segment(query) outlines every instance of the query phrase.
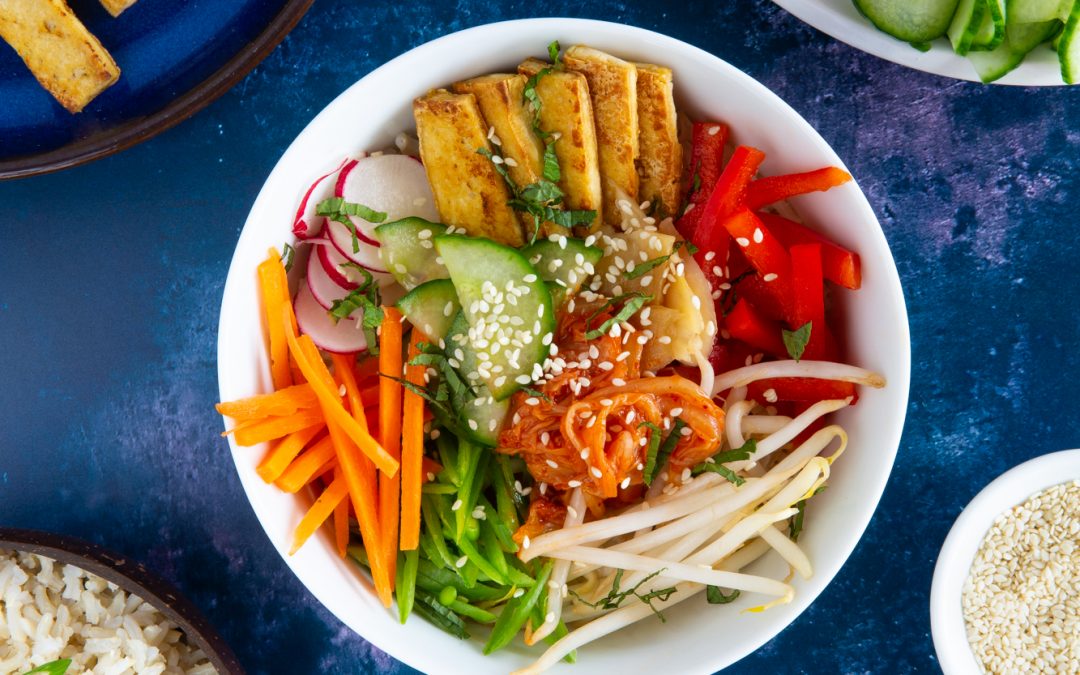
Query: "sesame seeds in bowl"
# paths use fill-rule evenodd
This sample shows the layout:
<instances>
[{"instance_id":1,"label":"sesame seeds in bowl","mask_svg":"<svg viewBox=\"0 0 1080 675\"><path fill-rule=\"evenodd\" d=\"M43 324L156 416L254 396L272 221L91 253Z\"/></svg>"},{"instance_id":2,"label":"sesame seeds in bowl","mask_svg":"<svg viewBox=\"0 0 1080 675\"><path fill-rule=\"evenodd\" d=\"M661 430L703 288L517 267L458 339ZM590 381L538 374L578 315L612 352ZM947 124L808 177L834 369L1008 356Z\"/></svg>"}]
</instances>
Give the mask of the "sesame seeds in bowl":
<instances>
[{"instance_id":1,"label":"sesame seeds in bowl","mask_svg":"<svg viewBox=\"0 0 1080 675\"><path fill-rule=\"evenodd\" d=\"M934 642L942 670L948 675L963 673L1080 673L1080 449L1044 455L1008 471L981 491L960 515L946 539L935 570L931 598L931 619Z\"/></svg>"}]
</instances>

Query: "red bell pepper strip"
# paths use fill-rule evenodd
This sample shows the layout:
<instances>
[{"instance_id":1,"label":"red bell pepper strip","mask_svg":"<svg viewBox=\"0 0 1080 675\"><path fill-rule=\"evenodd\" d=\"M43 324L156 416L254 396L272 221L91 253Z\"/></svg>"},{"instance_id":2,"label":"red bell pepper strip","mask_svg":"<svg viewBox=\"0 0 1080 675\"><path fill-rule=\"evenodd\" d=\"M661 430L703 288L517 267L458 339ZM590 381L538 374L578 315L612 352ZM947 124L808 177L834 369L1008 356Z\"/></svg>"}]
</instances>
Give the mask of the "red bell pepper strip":
<instances>
[{"instance_id":1,"label":"red bell pepper strip","mask_svg":"<svg viewBox=\"0 0 1080 675\"><path fill-rule=\"evenodd\" d=\"M692 129L691 155L689 164L690 173L684 186L686 208L675 224L682 236L690 239L702 214L702 207L708 199L714 186L722 173L724 149L729 133L728 127L724 124L712 122L694 122Z\"/></svg>"},{"instance_id":2,"label":"red bell pepper strip","mask_svg":"<svg viewBox=\"0 0 1080 675\"><path fill-rule=\"evenodd\" d=\"M759 352L743 342L732 339L720 339L715 342L713 349L709 356L709 361L717 374L723 373L752 364L754 356Z\"/></svg>"},{"instance_id":3,"label":"red bell pepper strip","mask_svg":"<svg viewBox=\"0 0 1080 675\"><path fill-rule=\"evenodd\" d=\"M791 259L793 304L791 329L796 330L807 323L811 323L810 336L801 358L818 360L826 358L827 332L824 303L824 282L822 274L821 249L820 244L800 244L789 248L789 254Z\"/></svg>"},{"instance_id":4,"label":"red bell pepper strip","mask_svg":"<svg viewBox=\"0 0 1080 675\"><path fill-rule=\"evenodd\" d=\"M835 167L827 167L817 170L801 173L759 178L748 187L745 203L747 207L753 210L799 195L817 191L824 191L850 181L852 177L845 171Z\"/></svg>"},{"instance_id":5,"label":"red bell pepper strip","mask_svg":"<svg viewBox=\"0 0 1080 675\"><path fill-rule=\"evenodd\" d=\"M764 293L771 296L782 310L783 319L791 321L791 262L789 254L776 238L771 234L761 220L745 207L740 207L723 221L723 226L751 265L758 273Z\"/></svg>"},{"instance_id":6,"label":"red bell pepper strip","mask_svg":"<svg viewBox=\"0 0 1080 675\"><path fill-rule=\"evenodd\" d=\"M740 340L756 350L769 354L778 358L785 359L789 357L781 336L782 326L758 313L745 298L739 299L731 311L724 319L724 326L733 338Z\"/></svg>"},{"instance_id":7,"label":"red bell pepper strip","mask_svg":"<svg viewBox=\"0 0 1080 675\"><path fill-rule=\"evenodd\" d=\"M800 244L816 243L822 246L822 268L824 278L843 287L853 290L859 289L861 285L861 262L858 254L848 250L830 241L816 231L794 221L774 214L760 212L756 214L780 242L787 248Z\"/></svg>"},{"instance_id":8,"label":"red bell pepper strip","mask_svg":"<svg viewBox=\"0 0 1080 675\"><path fill-rule=\"evenodd\" d=\"M772 378L755 381L748 386L747 398L763 404L770 404L778 402L813 403L824 400L844 399L850 397L857 399L856 385L852 383L810 378Z\"/></svg>"}]
</instances>

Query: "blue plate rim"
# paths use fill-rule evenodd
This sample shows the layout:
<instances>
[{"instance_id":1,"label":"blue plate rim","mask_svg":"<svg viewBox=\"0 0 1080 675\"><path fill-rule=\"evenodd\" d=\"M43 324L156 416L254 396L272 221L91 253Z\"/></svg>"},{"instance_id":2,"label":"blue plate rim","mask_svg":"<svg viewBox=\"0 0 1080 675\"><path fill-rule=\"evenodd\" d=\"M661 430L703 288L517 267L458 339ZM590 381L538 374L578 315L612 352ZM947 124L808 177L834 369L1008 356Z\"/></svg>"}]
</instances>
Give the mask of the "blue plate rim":
<instances>
[{"instance_id":1,"label":"blue plate rim","mask_svg":"<svg viewBox=\"0 0 1080 675\"><path fill-rule=\"evenodd\" d=\"M77 166L114 154L155 136L194 115L233 87L269 54L297 24L315 0L287 0L281 10L259 35L208 77L152 114L135 119L52 150L0 160L0 180L8 180L50 173Z\"/></svg>"}]
</instances>

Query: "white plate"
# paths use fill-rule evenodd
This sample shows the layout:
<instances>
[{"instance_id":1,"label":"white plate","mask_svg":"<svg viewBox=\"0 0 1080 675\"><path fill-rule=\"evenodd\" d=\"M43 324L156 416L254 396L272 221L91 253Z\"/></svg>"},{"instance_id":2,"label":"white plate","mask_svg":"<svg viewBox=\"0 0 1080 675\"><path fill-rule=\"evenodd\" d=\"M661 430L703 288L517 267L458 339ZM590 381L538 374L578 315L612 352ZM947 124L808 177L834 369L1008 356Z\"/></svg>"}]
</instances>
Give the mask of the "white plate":
<instances>
[{"instance_id":1,"label":"white plate","mask_svg":"<svg viewBox=\"0 0 1080 675\"><path fill-rule=\"evenodd\" d=\"M947 39L942 38L934 41L931 50L925 53L879 30L857 10L851 0L773 0L779 5L803 21L823 32L856 48L884 59L922 71L953 78L976 82L980 81L971 63L965 58L954 53ZM1032 86L1064 86L1057 54L1043 45L1030 54L1019 67L993 84Z\"/></svg>"},{"instance_id":2,"label":"white plate","mask_svg":"<svg viewBox=\"0 0 1080 675\"><path fill-rule=\"evenodd\" d=\"M270 380L256 285L256 267L270 247L291 239L290 225L299 195L312 177L347 153L388 146L399 131L413 128L411 101L428 90L473 75L512 68L526 56L542 56L552 38L566 45L583 42L628 58L672 66L680 107L694 116L716 118L731 124L736 141L754 144L768 154L763 170L775 174L843 164L823 139L793 110L759 83L712 55L674 39L645 30L611 23L568 19L536 19L481 26L435 40L394 59L349 88L316 117L287 150L261 190L240 237L226 282L219 331L219 382L222 401L268 391ZM850 432L850 448L834 470L830 490L812 503L803 544L817 568L812 580L796 582L795 602L757 615L738 612L755 598L733 606L716 607L691 601L670 611L666 625L650 619L582 650L578 667L558 666L559 672L713 672L752 652L793 621L827 585L854 548L869 521L888 478L898 446L907 403L910 363L908 323L900 282L887 242L861 190L853 183L831 191L798 198L798 208L809 221L821 224L830 236L861 254L865 279L862 291L837 293L849 322L850 361L885 374L890 385L884 390L864 392L857 406L837 417ZM478 641L459 642L416 616L403 627L379 603L362 574L335 555L325 532L292 557L286 555L292 531L309 504L304 498L285 494L263 483L255 473L260 448L231 448L241 482L268 536L304 585L343 622L384 651L424 672L499 673L527 664L537 653L514 647L484 658ZM774 560L762 562L782 577L787 568Z\"/></svg>"},{"instance_id":3,"label":"white plate","mask_svg":"<svg viewBox=\"0 0 1080 675\"><path fill-rule=\"evenodd\" d=\"M967 638L961 599L962 589L976 554L986 534L999 515L1037 493L1052 486L1080 478L1080 450L1067 450L1044 455L1023 463L1001 475L987 486L965 507L949 532L936 563L931 592L931 623L934 644L942 670L948 675L974 675L980 672Z\"/></svg>"}]
</instances>

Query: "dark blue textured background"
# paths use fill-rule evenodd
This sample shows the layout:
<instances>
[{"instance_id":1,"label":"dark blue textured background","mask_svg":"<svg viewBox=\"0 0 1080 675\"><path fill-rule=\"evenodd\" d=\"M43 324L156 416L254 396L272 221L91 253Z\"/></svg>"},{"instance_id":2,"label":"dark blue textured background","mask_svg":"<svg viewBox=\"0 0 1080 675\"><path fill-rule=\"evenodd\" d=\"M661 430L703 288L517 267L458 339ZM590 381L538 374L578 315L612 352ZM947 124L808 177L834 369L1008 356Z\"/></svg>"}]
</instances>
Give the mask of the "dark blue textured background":
<instances>
[{"instance_id":1,"label":"dark blue textured background","mask_svg":"<svg viewBox=\"0 0 1080 675\"><path fill-rule=\"evenodd\" d=\"M928 595L935 556L954 517L981 487L1004 469L1041 453L1080 445L1074 374L1080 371L1080 316L1074 311L1080 279L1076 202L1080 197L1080 89L1021 89L957 82L913 71L860 53L807 27L766 1L671 3L588 0L570 5L542 1L396 3L320 0L289 38L235 89L193 119L119 156L58 174L0 185L0 524L47 529L82 536L140 559L179 585L222 631L251 672L315 673L407 670L351 632L312 599L270 547L242 493L212 406L216 398L215 344L219 302L229 259L249 206L281 152L312 116L344 88L381 63L414 46L451 31L495 20L566 13L634 24L672 35L715 53L765 83L808 119L847 162L877 211L897 261L910 305L914 363L911 404L905 436L890 484L866 536L837 578L803 616L768 645L732 668L731 673L937 673L929 632Z\"/></svg>"}]
</instances>

